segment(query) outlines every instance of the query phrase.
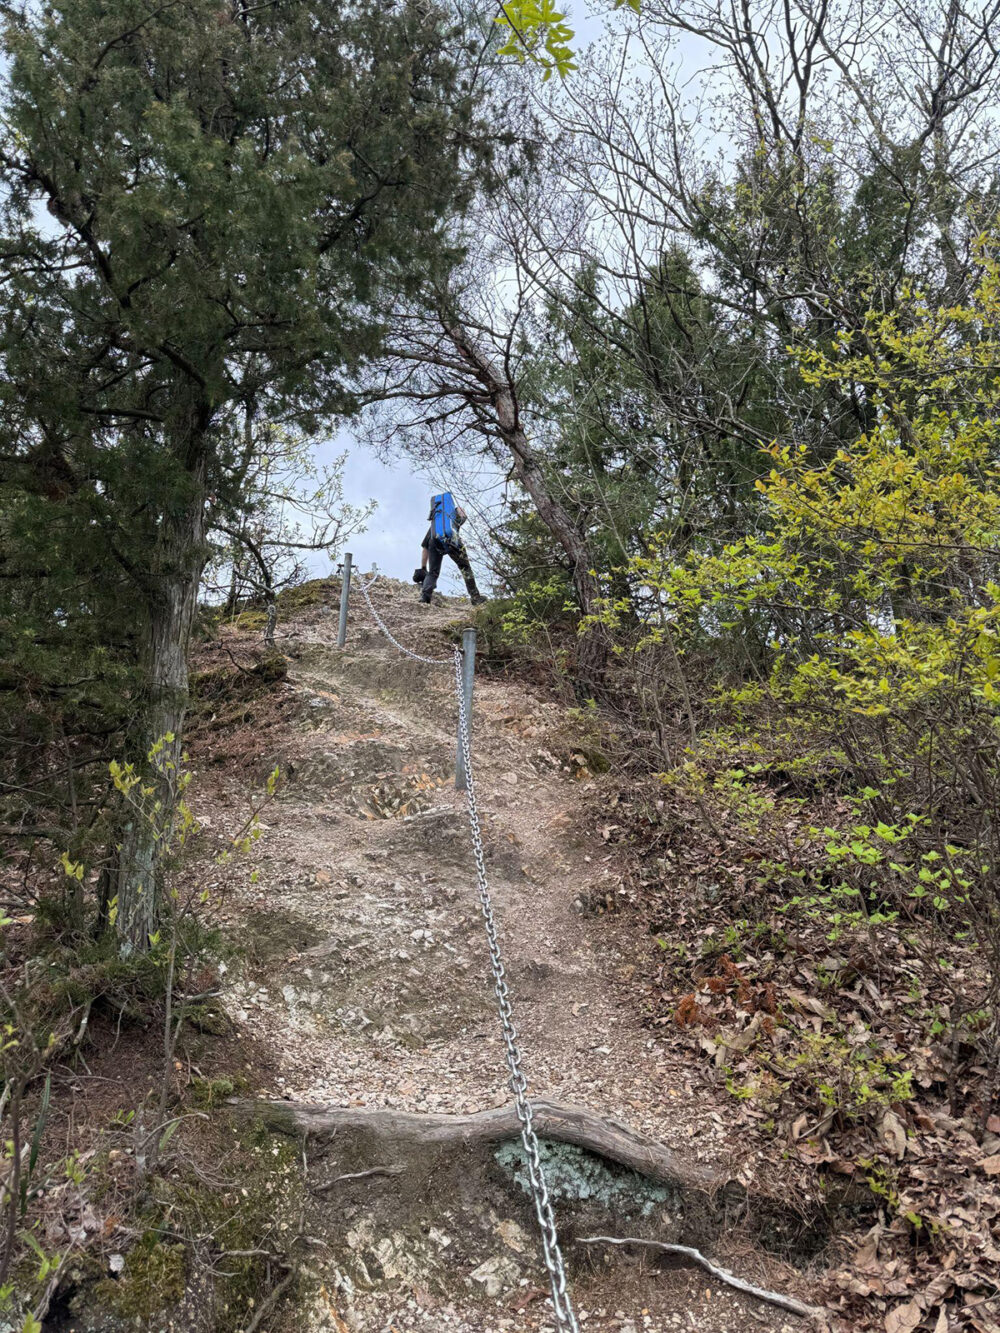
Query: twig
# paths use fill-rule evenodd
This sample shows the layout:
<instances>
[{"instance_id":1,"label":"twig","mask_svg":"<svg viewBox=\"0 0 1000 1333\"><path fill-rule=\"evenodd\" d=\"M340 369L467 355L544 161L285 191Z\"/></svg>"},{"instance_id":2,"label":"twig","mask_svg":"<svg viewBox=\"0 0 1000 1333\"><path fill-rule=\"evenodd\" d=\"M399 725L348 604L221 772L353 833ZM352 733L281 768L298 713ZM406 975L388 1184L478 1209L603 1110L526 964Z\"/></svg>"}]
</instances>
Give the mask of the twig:
<instances>
[{"instance_id":1,"label":"twig","mask_svg":"<svg viewBox=\"0 0 1000 1333\"><path fill-rule=\"evenodd\" d=\"M311 1192L317 1195L324 1193L339 1183L345 1181L358 1180L374 1176L395 1176L403 1173L404 1168L399 1165L390 1165L386 1166L378 1166L358 1172L342 1174L323 1184L315 1187Z\"/></svg>"},{"instance_id":2,"label":"twig","mask_svg":"<svg viewBox=\"0 0 1000 1333\"><path fill-rule=\"evenodd\" d=\"M251 670L247 669L238 662L230 649L225 645L223 645L234 666L243 674L251 676L255 673Z\"/></svg>"},{"instance_id":3,"label":"twig","mask_svg":"<svg viewBox=\"0 0 1000 1333\"><path fill-rule=\"evenodd\" d=\"M72 1044L77 1047L81 1044L87 1029L93 1001L92 997L86 1003L81 1021L75 1037Z\"/></svg>"},{"instance_id":4,"label":"twig","mask_svg":"<svg viewBox=\"0 0 1000 1333\"><path fill-rule=\"evenodd\" d=\"M207 1121L211 1118L207 1112L195 1111L175 1116L169 1116L153 1128L148 1131L149 1138L165 1129L170 1125L191 1118L199 1118Z\"/></svg>"},{"instance_id":5,"label":"twig","mask_svg":"<svg viewBox=\"0 0 1000 1333\"><path fill-rule=\"evenodd\" d=\"M293 1268L261 1303L254 1318L245 1328L244 1333L255 1333L271 1310L277 1303L296 1275L296 1270Z\"/></svg>"},{"instance_id":6,"label":"twig","mask_svg":"<svg viewBox=\"0 0 1000 1333\"><path fill-rule=\"evenodd\" d=\"M720 1281L748 1295L767 1302L804 1317L821 1318L827 1313L822 1308L809 1305L794 1298L757 1287L716 1266L698 1250L687 1246L637 1238L618 1238L606 1236L578 1237L578 1243L585 1244L635 1245L654 1248L662 1252L680 1255L695 1262Z\"/></svg>"}]
</instances>

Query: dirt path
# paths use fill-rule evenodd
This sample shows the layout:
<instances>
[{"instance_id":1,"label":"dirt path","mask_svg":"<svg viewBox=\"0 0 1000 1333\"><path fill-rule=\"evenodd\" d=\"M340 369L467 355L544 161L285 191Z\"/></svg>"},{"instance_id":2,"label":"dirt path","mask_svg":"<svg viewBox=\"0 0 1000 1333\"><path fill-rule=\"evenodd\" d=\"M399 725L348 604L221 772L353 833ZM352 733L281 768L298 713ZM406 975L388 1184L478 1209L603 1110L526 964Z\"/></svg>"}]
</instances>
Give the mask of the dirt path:
<instances>
[{"instance_id":1,"label":"dirt path","mask_svg":"<svg viewBox=\"0 0 1000 1333\"><path fill-rule=\"evenodd\" d=\"M326 607L303 612L287 641L298 722L277 756L288 782L267 815L253 883L242 870L233 871L228 915L248 943L251 963L233 979L229 1007L240 1027L272 1054L263 1094L329 1105L469 1113L509 1102L474 883L463 795L454 791L455 710L451 671L406 661L371 624L359 598L353 607L348 651L335 649L335 622ZM580 788L549 749L560 711L517 685L480 678L476 685L473 744L487 856L531 1091L624 1120L663 1143L737 1173L721 1115L692 1101L689 1080L634 1014L616 1005L613 987L629 942L579 907L615 873L598 831L580 827ZM517 1161L503 1149L484 1163L430 1162L414 1195L400 1178L382 1176L324 1191L314 1219L319 1302L306 1322L314 1330L463 1329L470 1333L551 1327L530 1207L516 1181ZM583 1327L594 1330L793 1328L801 1323L685 1269L663 1269L645 1259L589 1251L567 1244ZM668 1241L691 1235L683 1202L565 1152L551 1157L558 1204L572 1238L586 1196L617 1234L655 1234ZM448 652L446 628L462 610L459 601L422 609L405 585L379 584L379 608L402 641L429 653ZM381 1162L370 1144L335 1140L310 1161L323 1180ZM780 1286L787 1274L750 1249L728 1262L749 1279ZM237 794L222 783L217 798L223 805Z\"/></svg>"}]
</instances>

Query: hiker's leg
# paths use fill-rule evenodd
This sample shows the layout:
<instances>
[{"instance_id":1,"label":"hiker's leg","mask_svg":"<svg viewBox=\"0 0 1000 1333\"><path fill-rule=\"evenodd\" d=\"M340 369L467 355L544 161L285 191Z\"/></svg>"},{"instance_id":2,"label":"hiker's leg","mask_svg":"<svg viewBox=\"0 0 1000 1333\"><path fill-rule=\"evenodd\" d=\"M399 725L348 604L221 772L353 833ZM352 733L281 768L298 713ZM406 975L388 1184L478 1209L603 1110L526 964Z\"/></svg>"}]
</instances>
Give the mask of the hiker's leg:
<instances>
[{"instance_id":1,"label":"hiker's leg","mask_svg":"<svg viewBox=\"0 0 1000 1333\"><path fill-rule=\"evenodd\" d=\"M452 548L449 552L463 576L467 590L471 599L475 602L481 599L466 549L463 544Z\"/></svg>"},{"instance_id":2,"label":"hiker's leg","mask_svg":"<svg viewBox=\"0 0 1000 1333\"><path fill-rule=\"evenodd\" d=\"M440 574L444 552L435 540L432 540L429 548L427 573L421 586L421 601L429 604Z\"/></svg>"}]
</instances>

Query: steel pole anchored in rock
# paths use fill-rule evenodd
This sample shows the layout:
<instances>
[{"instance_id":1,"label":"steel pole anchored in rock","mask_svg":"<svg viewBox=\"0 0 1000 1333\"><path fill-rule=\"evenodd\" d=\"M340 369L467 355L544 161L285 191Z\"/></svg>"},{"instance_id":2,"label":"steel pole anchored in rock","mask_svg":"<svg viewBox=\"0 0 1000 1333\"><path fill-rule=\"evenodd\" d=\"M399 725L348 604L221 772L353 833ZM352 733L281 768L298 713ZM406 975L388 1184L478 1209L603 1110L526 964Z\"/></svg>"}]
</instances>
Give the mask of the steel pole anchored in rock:
<instances>
[{"instance_id":1,"label":"steel pole anchored in rock","mask_svg":"<svg viewBox=\"0 0 1000 1333\"><path fill-rule=\"evenodd\" d=\"M466 716L471 733L472 706L476 648L476 629L470 627L463 631L462 689ZM455 786L457 790L466 790L468 782L461 728L459 727L457 750Z\"/></svg>"},{"instance_id":2,"label":"steel pole anchored in rock","mask_svg":"<svg viewBox=\"0 0 1000 1333\"><path fill-rule=\"evenodd\" d=\"M351 553L347 552L344 557L343 566L341 595L337 644L338 648L343 648L346 643L348 608L353 558Z\"/></svg>"}]
</instances>

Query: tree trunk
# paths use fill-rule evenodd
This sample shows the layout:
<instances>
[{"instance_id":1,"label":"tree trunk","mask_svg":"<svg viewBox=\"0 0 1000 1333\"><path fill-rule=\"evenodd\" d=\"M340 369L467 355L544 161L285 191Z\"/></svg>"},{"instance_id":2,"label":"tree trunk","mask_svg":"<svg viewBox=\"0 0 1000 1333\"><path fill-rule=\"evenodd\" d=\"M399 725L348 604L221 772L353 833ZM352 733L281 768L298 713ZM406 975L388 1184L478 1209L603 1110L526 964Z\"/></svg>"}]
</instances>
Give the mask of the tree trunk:
<instances>
[{"instance_id":1,"label":"tree trunk","mask_svg":"<svg viewBox=\"0 0 1000 1333\"><path fill-rule=\"evenodd\" d=\"M462 326L452 323L448 328L448 336L475 376L487 391L498 431L510 453L518 481L531 498L539 515L567 556L577 602L583 616L596 612L600 589L586 539L570 514L550 489L544 470L521 425L516 389L506 374L502 373ZM607 635L601 626L587 628L581 635L578 659L580 684L588 689L600 683L606 667L608 654Z\"/></svg>"},{"instance_id":2,"label":"tree trunk","mask_svg":"<svg viewBox=\"0 0 1000 1333\"><path fill-rule=\"evenodd\" d=\"M205 511L201 464L189 478L189 492L173 512L164 514L154 557L147 614L146 667L147 691L144 711L136 735L138 758L136 766L153 795L140 799L137 787L132 794L122 832L118 862L116 923L123 955L145 950L158 922L160 864L170 844L181 770L182 734L188 698L188 652L205 558Z\"/></svg>"},{"instance_id":3,"label":"tree trunk","mask_svg":"<svg viewBox=\"0 0 1000 1333\"><path fill-rule=\"evenodd\" d=\"M223 617L230 618L235 616L239 602L240 586L237 557L234 551L230 583L226 601L223 608Z\"/></svg>"},{"instance_id":4,"label":"tree trunk","mask_svg":"<svg viewBox=\"0 0 1000 1333\"><path fill-rule=\"evenodd\" d=\"M497 401L497 414L502 436L510 449L517 478L534 503L540 517L566 553L579 609L585 618L597 612L600 587L586 540L563 505L552 495L542 468L520 425L505 426L506 411L501 415L502 403ZM589 693L599 687L605 676L609 649L606 630L600 625L590 625L580 633L577 653L578 685L583 693Z\"/></svg>"}]
</instances>

